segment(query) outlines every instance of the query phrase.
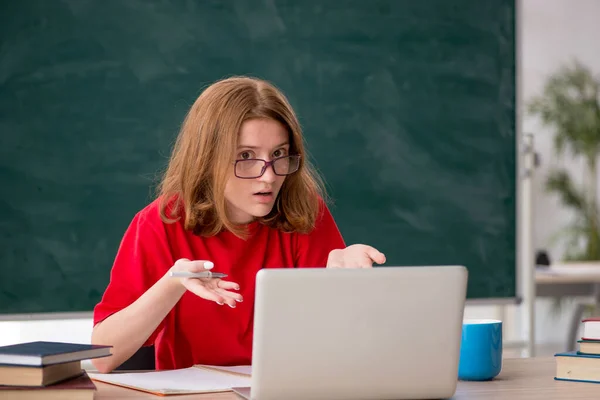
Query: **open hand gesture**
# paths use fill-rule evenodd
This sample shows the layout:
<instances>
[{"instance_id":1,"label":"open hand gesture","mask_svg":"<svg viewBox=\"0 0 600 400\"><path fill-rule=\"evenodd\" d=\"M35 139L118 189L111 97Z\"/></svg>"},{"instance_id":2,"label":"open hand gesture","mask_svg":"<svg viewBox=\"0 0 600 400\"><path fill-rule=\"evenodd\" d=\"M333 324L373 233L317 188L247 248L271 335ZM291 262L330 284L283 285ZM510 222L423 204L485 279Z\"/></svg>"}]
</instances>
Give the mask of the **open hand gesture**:
<instances>
[{"instance_id":1,"label":"open hand gesture","mask_svg":"<svg viewBox=\"0 0 600 400\"><path fill-rule=\"evenodd\" d=\"M220 305L227 304L232 308L236 308L236 302L240 302L243 300L242 296L238 293L229 290L239 290L239 286L236 282L225 281L218 278L179 278L183 286L191 292L204 299L215 302ZM173 271L203 272L208 271L214 267L212 262L204 260L200 260L178 259L171 269Z\"/></svg>"},{"instance_id":2,"label":"open hand gesture","mask_svg":"<svg viewBox=\"0 0 600 400\"><path fill-rule=\"evenodd\" d=\"M384 254L380 252L376 249L370 246L361 244L357 244L346 247L345 249L337 249L330 252L327 263L327 268L372 268L373 262L380 264L385 263L386 259Z\"/></svg>"}]
</instances>

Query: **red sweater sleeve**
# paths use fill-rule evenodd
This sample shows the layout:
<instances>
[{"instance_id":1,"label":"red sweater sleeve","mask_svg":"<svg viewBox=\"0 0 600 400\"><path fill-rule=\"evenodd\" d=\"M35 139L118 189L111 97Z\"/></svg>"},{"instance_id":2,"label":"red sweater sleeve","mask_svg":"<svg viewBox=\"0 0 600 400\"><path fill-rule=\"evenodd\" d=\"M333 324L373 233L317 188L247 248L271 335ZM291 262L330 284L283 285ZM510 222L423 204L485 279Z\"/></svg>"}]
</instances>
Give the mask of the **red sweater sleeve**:
<instances>
[{"instance_id":1,"label":"red sweater sleeve","mask_svg":"<svg viewBox=\"0 0 600 400\"><path fill-rule=\"evenodd\" d=\"M120 244L110 275L110 280L101 300L94 309L93 318L94 326L111 315L125 308L135 301L153 285L168 269L172 265L171 254L164 229L161 224L156 207L151 207L142 211L135 216L125 233ZM165 323L161 323L149 338L144 345L152 345Z\"/></svg>"},{"instance_id":2,"label":"red sweater sleeve","mask_svg":"<svg viewBox=\"0 0 600 400\"><path fill-rule=\"evenodd\" d=\"M346 247L342 236L331 214L324 201L321 199L319 214L313 231L307 234L302 234L298 236L298 244L296 258L296 267L326 267L329 253L335 249L342 249Z\"/></svg>"}]
</instances>

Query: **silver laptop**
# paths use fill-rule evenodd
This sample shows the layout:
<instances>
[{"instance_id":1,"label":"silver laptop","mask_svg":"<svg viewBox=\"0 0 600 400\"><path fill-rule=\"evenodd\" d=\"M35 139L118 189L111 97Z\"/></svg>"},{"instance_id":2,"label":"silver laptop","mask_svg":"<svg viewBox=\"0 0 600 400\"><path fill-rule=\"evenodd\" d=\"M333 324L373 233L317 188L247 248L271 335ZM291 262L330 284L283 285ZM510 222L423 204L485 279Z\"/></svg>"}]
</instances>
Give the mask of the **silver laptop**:
<instances>
[{"instance_id":1,"label":"silver laptop","mask_svg":"<svg viewBox=\"0 0 600 400\"><path fill-rule=\"evenodd\" d=\"M286 399L425 399L452 397L456 391L462 324L467 284L467 269L462 266L429 266L425 267L379 267L368 269L262 269L257 276L253 346L251 388L233 388L242 397L255 400Z\"/></svg>"}]
</instances>

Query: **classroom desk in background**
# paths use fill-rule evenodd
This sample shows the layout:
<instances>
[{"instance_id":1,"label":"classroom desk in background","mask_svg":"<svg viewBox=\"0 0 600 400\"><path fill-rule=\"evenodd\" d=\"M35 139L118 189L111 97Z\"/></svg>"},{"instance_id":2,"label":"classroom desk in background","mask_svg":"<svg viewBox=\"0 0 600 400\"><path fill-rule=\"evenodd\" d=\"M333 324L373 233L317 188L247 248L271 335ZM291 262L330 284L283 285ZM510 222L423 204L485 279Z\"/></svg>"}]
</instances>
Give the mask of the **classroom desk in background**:
<instances>
[{"instance_id":1,"label":"classroom desk in background","mask_svg":"<svg viewBox=\"0 0 600 400\"><path fill-rule=\"evenodd\" d=\"M554 380L555 370L555 362L553 357L545 358L526 358L504 359L502 371L499 376L492 381L486 382L459 382L454 400L469 400L480 399L493 400L498 399L523 400L600 399L600 384L559 381ZM98 390L94 400L167 399L170 397L162 397L99 382L95 382ZM223 400L238 400L242 398L231 392L172 396L174 400L206 400L210 399Z\"/></svg>"},{"instance_id":2,"label":"classroom desk in background","mask_svg":"<svg viewBox=\"0 0 600 400\"><path fill-rule=\"evenodd\" d=\"M587 307L591 305L595 306L596 313L600 313L600 263L596 262L582 262L546 267L538 267L535 272L536 292L536 297L553 297L558 298L571 296L587 296L592 298L593 303L578 303L576 308L571 318L565 351L570 350L576 350L576 341L579 339L577 335L582 320Z\"/></svg>"}]
</instances>

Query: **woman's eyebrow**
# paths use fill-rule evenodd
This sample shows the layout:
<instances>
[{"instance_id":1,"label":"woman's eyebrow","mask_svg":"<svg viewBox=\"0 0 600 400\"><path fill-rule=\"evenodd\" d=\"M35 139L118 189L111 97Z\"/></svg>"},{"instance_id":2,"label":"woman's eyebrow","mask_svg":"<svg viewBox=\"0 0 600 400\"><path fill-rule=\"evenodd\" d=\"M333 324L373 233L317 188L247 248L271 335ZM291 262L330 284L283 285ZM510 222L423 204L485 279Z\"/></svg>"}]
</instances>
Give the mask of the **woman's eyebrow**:
<instances>
[{"instance_id":1,"label":"woman's eyebrow","mask_svg":"<svg viewBox=\"0 0 600 400\"><path fill-rule=\"evenodd\" d=\"M237 146L239 150L241 148L255 149L259 149L262 147L258 146L253 146L240 144L240 145ZM274 149L279 148L284 146L289 145L289 141L286 141L274 147Z\"/></svg>"}]
</instances>

